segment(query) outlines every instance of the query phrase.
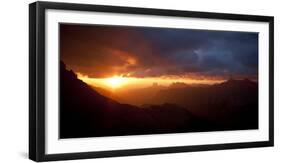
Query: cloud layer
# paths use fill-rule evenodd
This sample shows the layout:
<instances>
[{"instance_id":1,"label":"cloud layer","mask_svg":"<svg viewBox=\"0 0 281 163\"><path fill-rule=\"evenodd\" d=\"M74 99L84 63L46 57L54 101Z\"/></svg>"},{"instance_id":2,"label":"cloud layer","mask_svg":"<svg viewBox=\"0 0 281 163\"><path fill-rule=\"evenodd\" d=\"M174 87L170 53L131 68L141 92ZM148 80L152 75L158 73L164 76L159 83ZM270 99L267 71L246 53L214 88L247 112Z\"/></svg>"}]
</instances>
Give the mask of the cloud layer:
<instances>
[{"instance_id":1,"label":"cloud layer","mask_svg":"<svg viewBox=\"0 0 281 163\"><path fill-rule=\"evenodd\" d=\"M94 78L98 78L109 77L115 75L138 77L180 76L228 78L230 77L257 77L258 71L258 33L234 32L216 31L162 28L134 27L91 25L78 25L60 24L60 50L61 58L71 69Z\"/></svg>"}]
</instances>

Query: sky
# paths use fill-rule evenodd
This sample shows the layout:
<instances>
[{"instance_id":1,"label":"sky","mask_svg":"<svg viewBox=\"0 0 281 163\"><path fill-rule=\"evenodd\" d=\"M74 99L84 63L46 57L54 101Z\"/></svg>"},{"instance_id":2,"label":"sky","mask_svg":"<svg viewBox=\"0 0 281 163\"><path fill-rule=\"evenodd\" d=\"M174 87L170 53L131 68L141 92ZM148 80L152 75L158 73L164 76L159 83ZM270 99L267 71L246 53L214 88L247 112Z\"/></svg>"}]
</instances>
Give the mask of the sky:
<instances>
[{"instance_id":1,"label":"sky","mask_svg":"<svg viewBox=\"0 0 281 163\"><path fill-rule=\"evenodd\" d=\"M219 31L183 29L167 28L137 27L121 26L89 25L60 24L60 50L61 60L71 69L80 74L89 78L97 79L108 78L114 76L119 76L131 78L186 78L199 80L204 79L214 80L218 79L241 78L257 79L258 71L258 33Z\"/></svg>"}]
</instances>

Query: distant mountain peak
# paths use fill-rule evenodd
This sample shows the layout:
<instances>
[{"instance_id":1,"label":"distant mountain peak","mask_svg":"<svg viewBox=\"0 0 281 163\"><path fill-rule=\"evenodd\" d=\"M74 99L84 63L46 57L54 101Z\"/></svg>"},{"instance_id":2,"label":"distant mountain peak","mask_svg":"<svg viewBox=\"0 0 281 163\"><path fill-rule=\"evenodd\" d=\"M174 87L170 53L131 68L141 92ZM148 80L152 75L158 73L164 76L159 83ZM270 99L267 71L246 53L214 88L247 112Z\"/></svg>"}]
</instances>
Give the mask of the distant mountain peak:
<instances>
[{"instance_id":1,"label":"distant mountain peak","mask_svg":"<svg viewBox=\"0 0 281 163\"><path fill-rule=\"evenodd\" d=\"M244 79L234 79L232 78L224 82L217 85L218 86L227 87L242 88L251 87L255 87L257 86L257 82L255 82L251 80L246 78Z\"/></svg>"},{"instance_id":2,"label":"distant mountain peak","mask_svg":"<svg viewBox=\"0 0 281 163\"><path fill-rule=\"evenodd\" d=\"M188 86L186 83L182 82L172 82L174 83L170 84L170 88L184 88Z\"/></svg>"},{"instance_id":3,"label":"distant mountain peak","mask_svg":"<svg viewBox=\"0 0 281 163\"><path fill-rule=\"evenodd\" d=\"M254 82L252 81L251 80L247 78L241 79L235 79L231 78L229 79L224 83L232 83L237 82L235 83L240 82Z\"/></svg>"}]
</instances>

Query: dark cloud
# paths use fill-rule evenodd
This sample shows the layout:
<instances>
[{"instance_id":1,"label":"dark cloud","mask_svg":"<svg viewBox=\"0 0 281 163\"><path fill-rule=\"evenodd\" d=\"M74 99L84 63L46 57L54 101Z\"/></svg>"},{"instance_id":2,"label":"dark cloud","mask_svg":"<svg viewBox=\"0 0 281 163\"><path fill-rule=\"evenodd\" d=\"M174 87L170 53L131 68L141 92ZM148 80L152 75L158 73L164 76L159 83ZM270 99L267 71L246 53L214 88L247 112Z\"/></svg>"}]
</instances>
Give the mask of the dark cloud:
<instances>
[{"instance_id":1,"label":"dark cloud","mask_svg":"<svg viewBox=\"0 0 281 163\"><path fill-rule=\"evenodd\" d=\"M257 76L258 66L258 33L234 32L181 29L158 28L136 27L89 25L74 25L60 24L60 49L61 58L68 66L76 71L87 75L91 77L106 77L114 75L125 75L138 77L153 76L182 75L195 74L207 76Z\"/></svg>"}]
</instances>

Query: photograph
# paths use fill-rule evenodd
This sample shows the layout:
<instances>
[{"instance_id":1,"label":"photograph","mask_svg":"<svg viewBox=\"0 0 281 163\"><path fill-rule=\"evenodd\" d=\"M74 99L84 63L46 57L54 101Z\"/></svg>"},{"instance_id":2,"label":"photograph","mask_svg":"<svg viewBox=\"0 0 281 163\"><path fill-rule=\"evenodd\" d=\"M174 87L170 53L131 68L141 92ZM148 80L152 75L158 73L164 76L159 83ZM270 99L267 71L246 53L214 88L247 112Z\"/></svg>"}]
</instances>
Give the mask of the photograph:
<instances>
[{"instance_id":1,"label":"photograph","mask_svg":"<svg viewBox=\"0 0 281 163\"><path fill-rule=\"evenodd\" d=\"M51 2L34 2L29 5L29 140L29 158L34 161L50 161L129 156L202 151L266 147L274 147L274 16L224 12L168 9L125 6Z\"/></svg>"},{"instance_id":2,"label":"photograph","mask_svg":"<svg viewBox=\"0 0 281 163\"><path fill-rule=\"evenodd\" d=\"M259 130L259 74L258 70L259 56L259 33L255 32L193 29L183 28L171 28L139 26L67 23L59 22L59 29L59 125L59 139L119 136L143 135L154 134L169 134L199 132L208 132L246 130Z\"/></svg>"}]
</instances>

